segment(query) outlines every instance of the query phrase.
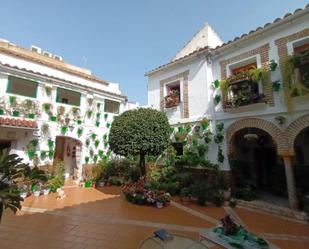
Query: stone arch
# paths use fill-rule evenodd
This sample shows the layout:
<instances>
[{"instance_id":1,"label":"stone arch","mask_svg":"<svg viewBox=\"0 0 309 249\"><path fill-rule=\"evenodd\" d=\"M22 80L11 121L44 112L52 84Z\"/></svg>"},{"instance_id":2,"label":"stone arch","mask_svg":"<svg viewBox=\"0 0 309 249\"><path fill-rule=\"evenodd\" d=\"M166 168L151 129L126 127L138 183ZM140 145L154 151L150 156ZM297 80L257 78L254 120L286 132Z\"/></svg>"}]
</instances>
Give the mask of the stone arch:
<instances>
[{"instance_id":1,"label":"stone arch","mask_svg":"<svg viewBox=\"0 0 309 249\"><path fill-rule=\"evenodd\" d=\"M233 140L237 131L238 131L245 128L257 128L262 130L266 132L271 136L273 140L276 145L278 154L281 155L286 154L288 150L288 146L284 135L282 131L274 124L270 122L263 119L255 118L246 118L237 121L232 124L227 128L226 133L226 139L228 146L228 155L232 154Z\"/></svg>"},{"instance_id":2,"label":"stone arch","mask_svg":"<svg viewBox=\"0 0 309 249\"><path fill-rule=\"evenodd\" d=\"M291 153L294 154L294 145L297 135L304 129L308 127L309 127L309 114L305 114L292 122L286 129L285 131L285 135L287 138L288 145Z\"/></svg>"}]
</instances>

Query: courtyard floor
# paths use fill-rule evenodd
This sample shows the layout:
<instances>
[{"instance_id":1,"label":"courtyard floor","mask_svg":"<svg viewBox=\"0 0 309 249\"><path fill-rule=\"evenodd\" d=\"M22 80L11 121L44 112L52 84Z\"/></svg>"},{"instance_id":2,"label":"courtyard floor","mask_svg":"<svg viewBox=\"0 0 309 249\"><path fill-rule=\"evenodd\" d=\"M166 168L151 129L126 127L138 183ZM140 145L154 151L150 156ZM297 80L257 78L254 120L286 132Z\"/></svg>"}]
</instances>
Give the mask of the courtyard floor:
<instances>
[{"instance_id":1,"label":"courtyard floor","mask_svg":"<svg viewBox=\"0 0 309 249\"><path fill-rule=\"evenodd\" d=\"M43 249L92 249L96 248L107 249L137 249L140 242L149 236L157 229L163 228L174 233L185 235L198 240L198 232L204 228L214 227L224 215L230 213L247 229L260 235L278 247L284 249L304 249L309 248L309 225L268 214L237 207L233 209L226 207L219 208L212 206L200 207L194 204L184 206L175 199L170 206L161 209L145 206L138 206L128 203L120 194L120 187L105 187L101 189L83 188L72 186L65 189L67 197L62 200L56 200L56 193L36 198L32 196L27 198L23 204L22 210L15 215L6 210L0 225L0 249Z\"/></svg>"}]
</instances>

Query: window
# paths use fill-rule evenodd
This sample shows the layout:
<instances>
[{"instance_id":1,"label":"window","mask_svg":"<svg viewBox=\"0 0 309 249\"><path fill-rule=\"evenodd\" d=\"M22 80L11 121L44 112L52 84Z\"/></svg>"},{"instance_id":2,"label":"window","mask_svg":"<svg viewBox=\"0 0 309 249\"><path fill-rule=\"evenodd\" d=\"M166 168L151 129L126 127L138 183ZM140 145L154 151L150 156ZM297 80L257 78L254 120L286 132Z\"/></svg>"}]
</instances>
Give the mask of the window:
<instances>
[{"instance_id":1,"label":"window","mask_svg":"<svg viewBox=\"0 0 309 249\"><path fill-rule=\"evenodd\" d=\"M37 82L16 77L13 76L9 76L8 81L7 93L15 94L29 97L36 98L37 92L37 86L38 86Z\"/></svg>"},{"instance_id":2,"label":"window","mask_svg":"<svg viewBox=\"0 0 309 249\"><path fill-rule=\"evenodd\" d=\"M61 88L57 88L57 97L56 101L59 103L63 103L66 104L79 106L80 104L81 93L73 91L66 89Z\"/></svg>"},{"instance_id":3,"label":"window","mask_svg":"<svg viewBox=\"0 0 309 249\"><path fill-rule=\"evenodd\" d=\"M294 54L300 58L299 62L297 66L298 70L295 71L296 77L297 82L302 83L305 87L309 88L309 42L295 47L294 48Z\"/></svg>"},{"instance_id":4,"label":"window","mask_svg":"<svg viewBox=\"0 0 309 249\"><path fill-rule=\"evenodd\" d=\"M252 62L241 66L242 67L237 67L231 68L232 75L228 79L228 89L226 94L224 94L225 98L224 103L225 108L235 107L247 105L255 103L263 102L264 95L260 93L259 87L259 83L252 80L248 72L252 69L256 68L257 66L256 62Z\"/></svg>"},{"instance_id":5,"label":"window","mask_svg":"<svg viewBox=\"0 0 309 249\"><path fill-rule=\"evenodd\" d=\"M119 113L120 103L118 102L106 99L104 105L104 111L106 112L118 114Z\"/></svg>"},{"instance_id":6,"label":"window","mask_svg":"<svg viewBox=\"0 0 309 249\"><path fill-rule=\"evenodd\" d=\"M167 95L165 97L165 107L168 108L178 106L180 102L180 82L178 81L167 85L166 88Z\"/></svg>"}]
</instances>

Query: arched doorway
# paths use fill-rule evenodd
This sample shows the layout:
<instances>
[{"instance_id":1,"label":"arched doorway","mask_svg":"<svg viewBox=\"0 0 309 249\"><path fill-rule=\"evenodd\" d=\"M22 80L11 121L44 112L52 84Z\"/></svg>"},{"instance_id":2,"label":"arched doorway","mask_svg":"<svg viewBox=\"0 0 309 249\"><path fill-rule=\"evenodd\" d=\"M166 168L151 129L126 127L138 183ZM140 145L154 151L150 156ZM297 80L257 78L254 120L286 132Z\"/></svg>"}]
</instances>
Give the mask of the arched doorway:
<instances>
[{"instance_id":1,"label":"arched doorway","mask_svg":"<svg viewBox=\"0 0 309 249\"><path fill-rule=\"evenodd\" d=\"M294 143L294 151L295 155L293 160L294 170L295 183L297 191L298 194L300 198L299 199L301 208L304 208L304 202L308 202L309 201L309 197L308 196L308 200L304 200L304 198L309 195L309 164L309 125L308 127L301 130L299 134L296 137ZM305 208L309 208L309 206Z\"/></svg>"},{"instance_id":2,"label":"arched doorway","mask_svg":"<svg viewBox=\"0 0 309 249\"><path fill-rule=\"evenodd\" d=\"M277 151L277 147L275 142L269 133L259 128L249 128L248 127L237 130L230 141L231 151L231 166L235 176L235 193L237 197L249 200L257 198L280 205L288 205L285 173L283 163L278 156Z\"/></svg>"},{"instance_id":3,"label":"arched doorway","mask_svg":"<svg viewBox=\"0 0 309 249\"><path fill-rule=\"evenodd\" d=\"M65 168L65 174L66 178L72 177L73 179L77 179L79 176L80 171L81 173L81 162L82 144L80 141L71 137L63 136L57 136L56 138L55 157L54 155L55 160L61 160L64 162Z\"/></svg>"}]
</instances>

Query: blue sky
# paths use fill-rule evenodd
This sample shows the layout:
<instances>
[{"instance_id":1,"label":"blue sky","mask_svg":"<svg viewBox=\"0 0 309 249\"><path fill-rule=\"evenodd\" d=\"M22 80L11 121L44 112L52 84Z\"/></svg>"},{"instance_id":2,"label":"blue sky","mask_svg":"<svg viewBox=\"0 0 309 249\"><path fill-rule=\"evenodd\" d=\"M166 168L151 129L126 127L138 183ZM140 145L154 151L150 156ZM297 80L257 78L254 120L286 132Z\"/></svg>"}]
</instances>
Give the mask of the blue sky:
<instances>
[{"instance_id":1,"label":"blue sky","mask_svg":"<svg viewBox=\"0 0 309 249\"><path fill-rule=\"evenodd\" d=\"M12 0L8 1L0 0L1 7L0 24L0 37L24 47L30 47L31 44L39 46L43 49L62 56L66 62L80 66L86 65L96 75L108 81L120 83L122 92L127 95L131 101L137 101L143 104L147 104L147 80L144 76L145 72L171 60L178 50L207 22L214 28L223 40L227 41L266 23L298 8L303 8L309 1L297 0L219 0L214 1L198 0L91 0L27 0Z\"/></svg>"}]
</instances>

